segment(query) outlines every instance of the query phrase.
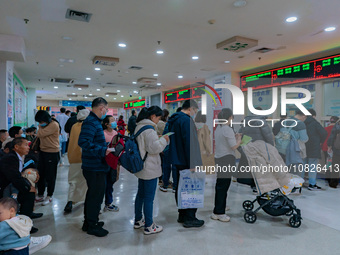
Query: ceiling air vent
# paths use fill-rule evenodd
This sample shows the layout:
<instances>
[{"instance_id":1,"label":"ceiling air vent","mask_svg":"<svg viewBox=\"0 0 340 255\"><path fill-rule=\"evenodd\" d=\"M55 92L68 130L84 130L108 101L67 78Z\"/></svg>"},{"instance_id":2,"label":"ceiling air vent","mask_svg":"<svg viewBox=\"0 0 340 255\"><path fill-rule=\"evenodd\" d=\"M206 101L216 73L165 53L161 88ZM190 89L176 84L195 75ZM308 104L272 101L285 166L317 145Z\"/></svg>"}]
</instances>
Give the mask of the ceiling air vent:
<instances>
[{"instance_id":1,"label":"ceiling air vent","mask_svg":"<svg viewBox=\"0 0 340 255\"><path fill-rule=\"evenodd\" d=\"M50 82L59 83L67 83L67 84L75 82L73 81L75 80L68 78L52 78L51 77Z\"/></svg>"},{"instance_id":2,"label":"ceiling air vent","mask_svg":"<svg viewBox=\"0 0 340 255\"><path fill-rule=\"evenodd\" d=\"M76 88L87 89L89 86L90 85L84 84L76 84L72 87Z\"/></svg>"},{"instance_id":3,"label":"ceiling air vent","mask_svg":"<svg viewBox=\"0 0 340 255\"><path fill-rule=\"evenodd\" d=\"M129 69L134 70L140 70L143 68L139 66L132 66L130 67L129 68Z\"/></svg>"},{"instance_id":4,"label":"ceiling air vent","mask_svg":"<svg viewBox=\"0 0 340 255\"><path fill-rule=\"evenodd\" d=\"M67 97L70 97L68 98L73 97L78 97L78 95L68 94L67 93Z\"/></svg>"},{"instance_id":5,"label":"ceiling air vent","mask_svg":"<svg viewBox=\"0 0 340 255\"><path fill-rule=\"evenodd\" d=\"M36 96L37 99L41 99L43 97L41 96Z\"/></svg>"},{"instance_id":6,"label":"ceiling air vent","mask_svg":"<svg viewBox=\"0 0 340 255\"><path fill-rule=\"evenodd\" d=\"M100 56L95 56L93 59L93 64L96 65L113 66L115 66L118 62L119 64L119 58L112 57Z\"/></svg>"},{"instance_id":7,"label":"ceiling air vent","mask_svg":"<svg viewBox=\"0 0 340 255\"><path fill-rule=\"evenodd\" d=\"M259 49L258 49L253 52L261 53L265 53L275 50L270 48L264 47Z\"/></svg>"},{"instance_id":8,"label":"ceiling air vent","mask_svg":"<svg viewBox=\"0 0 340 255\"><path fill-rule=\"evenodd\" d=\"M65 18L73 20L85 22L89 22L92 15L93 14L78 11L69 9L67 9L66 13Z\"/></svg>"},{"instance_id":9,"label":"ceiling air vent","mask_svg":"<svg viewBox=\"0 0 340 255\"><path fill-rule=\"evenodd\" d=\"M115 83L113 82L107 82L106 85L115 85Z\"/></svg>"},{"instance_id":10,"label":"ceiling air vent","mask_svg":"<svg viewBox=\"0 0 340 255\"><path fill-rule=\"evenodd\" d=\"M258 40L256 40L239 36L235 36L233 37L228 39L217 44L216 47L217 49L224 50L232 52L241 52L249 49L254 47L258 45Z\"/></svg>"},{"instance_id":11,"label":"ceiling air vent","mask_svg":"<svg viewBox=\"0 0 340 255\"><path fill-rule=\"evenodd\" d=\"M160 86L157 86L153 84L144 84L138 88L143 89L155 89L159 87Z\"/></svg>"},{"instance_id":12,"label":"ceiling air vent","mask_svg":"<svg viewBox=\"0 0 340 255\"><path fill-rule=\"evenodd\" d=\"M108 92L104 94L111 96L114 96L119 95L117 93L113 92Z\"/></svg>"},{"instance_id":13,"label":"ceiling air vent","mask_svg":"<svg viewBox=\"0 0 340 255\"><path fill-rule=\"evenodd\" d=\"M140 78L136 81L139 83L149 84L153 84L157 82L157 78L153 78L143 77L141 78Z\"/></svg>"}]
</instances>

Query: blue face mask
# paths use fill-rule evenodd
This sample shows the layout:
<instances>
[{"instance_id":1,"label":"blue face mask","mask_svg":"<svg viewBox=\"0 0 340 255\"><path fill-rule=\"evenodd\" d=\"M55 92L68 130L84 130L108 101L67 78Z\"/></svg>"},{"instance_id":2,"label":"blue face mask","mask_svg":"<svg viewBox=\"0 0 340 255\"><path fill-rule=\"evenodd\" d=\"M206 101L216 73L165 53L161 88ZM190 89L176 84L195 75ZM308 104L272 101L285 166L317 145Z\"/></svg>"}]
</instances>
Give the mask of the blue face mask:
<instances>
[{"instance_id":1,"label":"blue face mask","mask_svg":"<svg viewBox=\"0 0 340 255\"><path fill-rule=\"evenodd\" d=\"M41 127L43 127L47 126L47 123L44 123L40 124Z\"/></svg>"},{"instance_id":2,"label":"blue face mask","mask_svg":"<svg viewBox=\"0 0 340 255\"><path fill-rule=\"evenodd\" d=\"M26 134L22 133L24 134L21 134L21 137L26 138Z\"/></svg>"},{"instance_id":3,"label":"blue face mask","mask_svg":"<svg viewBox=\"0 0 340 255\"><path fill-rule=\"evenodd\" d=\"M116 129L117 125L117 123L116 122L112 122L111 124L111 128L114 129Z\"/></svg>"},{"instance_id":4,"label":"blue face mask","mask_svg":"<svg viewBox=\"0 0 340 255\"><path fill-rule=\"evenodd\" d=\"M107 114L105 112L105 115L104 115L99 119L103 120L106 116Z\"/></svg>"}]
</instances>

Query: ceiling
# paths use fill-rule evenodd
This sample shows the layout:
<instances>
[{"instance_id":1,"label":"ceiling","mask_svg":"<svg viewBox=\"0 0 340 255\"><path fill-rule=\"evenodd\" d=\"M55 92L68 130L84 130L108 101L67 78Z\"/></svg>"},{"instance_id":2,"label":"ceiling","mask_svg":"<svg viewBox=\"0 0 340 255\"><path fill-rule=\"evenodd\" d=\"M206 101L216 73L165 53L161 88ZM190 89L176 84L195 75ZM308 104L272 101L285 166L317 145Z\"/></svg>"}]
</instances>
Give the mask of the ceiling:
<instances>
[{"instance_id":1,"label":"ceiling","mask_svg":"<svg viewBox=\"0 0 340 255\"><path fill-rule=\"evenodd\" d=\"M83 95L104 96L106 92L122 91L116 96L108 96L107 100L120 102L161 91L172 89L200 81L212 76L231 71L239 72L338 47L340 40L339 28L332 32L322 32L325 27L340 25L340 0L247 0L248 4L243 8L233 7L234 0L185 0L142 0L102 0L98 1L88 0L0 0L0 34L21 35L26 42L26 63L15 63L15 68L27 87L37 89L38 95L45 99L68 99L67 94L75 93L80 96L74 100L84 100ZM259 40L259 45L255 48L268 47L279 49L265 54L254 53L252 49L239 53L228 52L216 49L217 43L237 35ZM114 67L101 67L101 71L95 71L91 60L97 55L120 58L120 62ZM131 84L141 77L153 77L154 72L158 74L158 81L163 85L151 90L140 90L141 84ZM65 13L68 8L93 14L89 23L65 19ZM89 84L90 88L80 91L63 84L50 83L50 78L73 78L77 84ZM295 15L299 19L293 23L286 23L285 18ZM59 58L73 59L75 63L60 63ZM129 70L131 65L144 67L142 70ZM127 48L119 48L118 43L126 43ZM158 49L165 51L163 55L155 54ZM195 55L199 56L198 61L190 58ZM207 23L212 19L216 20L214 24ZM71 37L71 40L64 40L63 37ZM177 75L183 75L183 79L178 79ZM86 81L85 77L90 77L92 81ZM30 19L26 25L23 19ZM136 89L140 94L132 94ZM231 63L225 64L225 59Z\"/></svg>"}]
</instances>

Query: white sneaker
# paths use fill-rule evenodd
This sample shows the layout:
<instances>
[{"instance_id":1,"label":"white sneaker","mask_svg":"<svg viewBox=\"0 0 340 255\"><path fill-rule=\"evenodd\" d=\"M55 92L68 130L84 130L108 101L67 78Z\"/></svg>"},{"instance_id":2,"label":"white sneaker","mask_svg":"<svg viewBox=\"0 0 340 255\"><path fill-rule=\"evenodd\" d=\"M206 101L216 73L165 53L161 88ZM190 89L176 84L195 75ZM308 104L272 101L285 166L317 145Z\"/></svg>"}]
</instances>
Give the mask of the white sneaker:
<instances>
[{"instance_id":1,"label":"white sneaker","mask_svg":"<svg viewBox=\"0 0 340 255\"><path fill-rule=\"evenodd\" d=\"M44 235L46 236L37 237L33 237L31 236L30 240L29 249L29 253L30 255L44 248L51 242L52 238L50 235Z\"/></svg>"},{"instance_id":2,"label":"white sneaker","mask_svg":"<svg viewBox=\"0 0 340 255\"><path fill-rule=\"evenodd\" d=\"M45 206L52 202L53 198L54 197L50 197L48 195L42 204L44 206Z\"/></svg>"},{"instance_id":3,"label":"white sneaker","mask_svg":"<svg viewBox=\"0 0 340 255\"><path fill-rule=\"evenodd\" d=\"M229 216L225 214L217 215L213 213L211 216L211 219L216 220L218 220L224 222L228 222L230 221L230 217Z\"/></svg>"},{"instance_id":4,"label":"white sneaker","mask_svg":"<svg viewBox=\"0 0 340 255\"><path fill-rule=\"evenodd\" d=\"M44 200L44 196L38 196L40 195L36 196L35 201L35 202L40 203L38 202L43 202Z\"/></svg>"},{"instance_id":5,"label":"white sneaker","mask_svg":"<svg viewBox=\"0 0 340 255\"><path fill-rule=\"evenodd\" d=\"M163 228L162 226L159 226L154 223L153 223L150 227L144 228L144 234L146 235L155 234L160 232L164 229Z\"/></svg>"},{"instance_id":6,"label":"white sneaker","mask_svg":"<svg viewBox=\"0 0 340 255\"><path fill-rule=\"evenodd\" d=\"M145 220L143 219L139 220L141 221L136 221L134 224L134 229L139 229L145 226Z\"/></svg>"}]
</instances>

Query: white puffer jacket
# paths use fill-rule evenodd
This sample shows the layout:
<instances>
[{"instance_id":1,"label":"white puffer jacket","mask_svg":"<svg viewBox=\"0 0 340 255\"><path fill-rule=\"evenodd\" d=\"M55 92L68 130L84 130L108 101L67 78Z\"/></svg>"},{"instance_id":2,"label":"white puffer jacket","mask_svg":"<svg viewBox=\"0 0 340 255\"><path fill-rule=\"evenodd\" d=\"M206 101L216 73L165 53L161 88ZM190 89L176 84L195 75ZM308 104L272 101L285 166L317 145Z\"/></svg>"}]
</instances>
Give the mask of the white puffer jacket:
<instances>
[{"instance_id":1,"label":"white puffer jacket","mask_svg":"<svg viewBox=\"0 0 340 255\"><path fill-rule=\"evenodd\" d=\"M159 138L156 131L155 131L157 125L149 119L145 119L136 124L135 134L145 125L149 125L154 126L155 130L152 129L148 129L144 131L137 137L137 141L140 153L143 159L147 151L148 155L144 163L144 169L134 175L139 178L145 180L149 180L157 178L162 175L161 160L159 154L164 150L167 145L167 141L163 138Z\"/></svg>"}]
</instances>

